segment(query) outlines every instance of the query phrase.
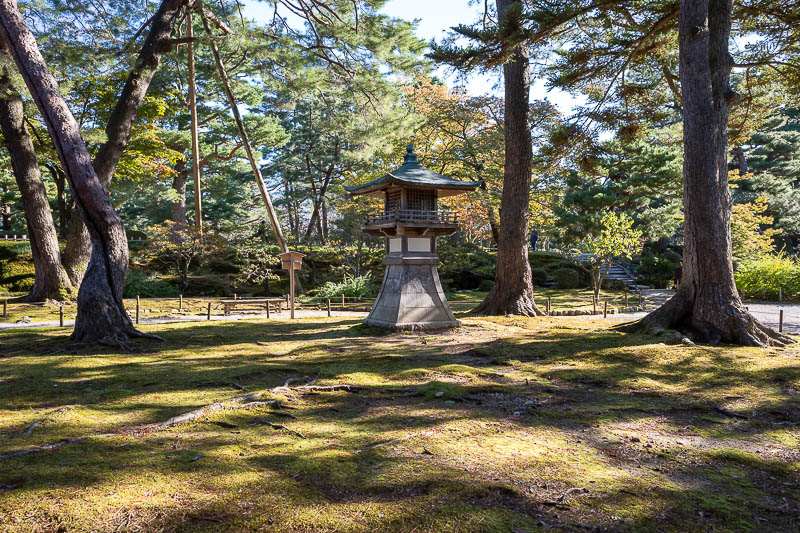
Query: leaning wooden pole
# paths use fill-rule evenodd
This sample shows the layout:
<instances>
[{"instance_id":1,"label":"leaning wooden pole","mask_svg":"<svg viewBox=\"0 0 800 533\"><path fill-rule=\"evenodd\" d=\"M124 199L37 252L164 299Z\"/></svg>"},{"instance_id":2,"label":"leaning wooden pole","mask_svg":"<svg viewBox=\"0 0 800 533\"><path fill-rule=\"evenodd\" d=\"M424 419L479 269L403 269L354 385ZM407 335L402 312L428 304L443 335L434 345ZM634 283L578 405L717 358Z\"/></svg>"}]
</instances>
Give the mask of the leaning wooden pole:
<instances>
[{"instance_id":1,"label":"leaning wooden pole","mask_svg":"<svg viewBox=\"0 0 800 533\"><path fill-rule=\"evenodd\" d=\"M198 123L196 89L194 48L192 39L193 37L193 28L191 11L187 11L186 20L187 26L188 50L188 74L189 96L189 105L191 113L192 169L195 197L195 226L199 236L202 237L203 233L202 224L202 206L200 176L200 165L199 146Z\"/></svg>"},{"instance_id":2,"label":"leaning wooden pole","mask_svg":"<svg viewBox=\"0 0 800 533\"><path fill-rule=\"evenodd\" d=\"M259 168L254 156L249 138L245 128L232 91L227 73L222 61L207 19L202 7L202 3L197 3L196 5L202 19L205 31L210 37L209 43L216 63L222 85L225 91L227 98L256 181L271 221L274 233L282 252L287 252L288 248L269 194L266 188Z\"/></svg>"}]
</instances>

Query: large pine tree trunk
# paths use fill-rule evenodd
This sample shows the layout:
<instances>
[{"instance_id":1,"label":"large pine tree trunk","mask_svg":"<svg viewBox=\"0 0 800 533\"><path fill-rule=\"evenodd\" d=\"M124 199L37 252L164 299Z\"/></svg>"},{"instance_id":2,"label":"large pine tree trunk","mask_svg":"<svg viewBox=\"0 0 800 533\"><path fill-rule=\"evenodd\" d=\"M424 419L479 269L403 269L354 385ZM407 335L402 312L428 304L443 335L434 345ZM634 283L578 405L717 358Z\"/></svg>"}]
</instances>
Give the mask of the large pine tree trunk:
<instances>
[{"instance_id":1,"label":"large pine tree trunk","mask_svg":"<svg viewBox=\"0 0 800 533\"><path fill-rule=\"evenodd\" d=\"M519 314L529 316L543 315L534 302L531 271L528 256L528 244L529 202L532 162L532 146L530 120L529 91L530 82L529 51L522 45L514 53L513 59L504 65L505 101L505 160L498 243L497 269L493 288L479 307L478 312L490 315ZM502 21L507 10L514 2L510 0L497 0L498 19Z\"/></svg>"},{"instance_id":2,"label":"large pine tree trunk","mask_svg":"<svg viewBox=\"0 0 800 533\"><path fill-rule=\"evenodd\" d=\"M94 159L94 169L104 188L108 192L113 174L125 148L130 140L131 129L137 117L139 108L146 94L163 54L171 48L164 43L172 37L176 19L185 0L163 0L151 23L151 28L144 42L134 67L127 78L126 83L106 126L107 141L102 145ZM79 285L91 253L91 241L81 216L76 212L70 222L70 228L64 256L64 265L74 285Z\"/></svg>"},{"instance_id":3,"label":"large pine tree trunk","mask_svg":"<svg viewBox=\"0 0 800 533\"><path fill-rule=\"evenodd\" d=\"M784 345L792 340L757 322L744 306L735 287L732 261L730 223L732 201L728 180L728 144L727 131L730 106L736 96L729 87L732 60L729 52L732 0L681 0L679 32L680 52L680 75L683 109L685 230L684 265L682 280L678 292L671 300L629 329L656 326L679 329L692 335L697 339L714 343L721 341L747 345Z\"/></svg>"},{"instance_id":4,"label":"large pine tree trunk","mask_svg":"<svg viewBox=\"0 0 800 533\"><path fill-rule=\"evenodd\" d=\"M63 299L72 293L72 285L61 263L57 234L33 144L24 121L23 101L20 94L14 87L8 72L8 63L14 63L7 53L2 53L0 72L0 125L10 157L14 175L22 197L35 270L34 284L25 300L30 301L43 301L47 299Z\"/></svg>"},{"instance_id":5,"label":"large pine tree trunk","mask_svg":"<svg viewBox=\"0 0 800 533\"><path fill-rule=\"evenodd\" d=\"M131 337L144 335L135 329L123 305L122 294L128 259L127 241L122 223L91 164L91 158L76 121L60 93L57 82L47 67L34 38L17 9L15 0L0 0L0 32L47 126L73 194L76 205L90 233L93 248L91 258L78 294L78 307L75 327L71 339L83 343L125 344Z\"/></svg>"}]
</instances>

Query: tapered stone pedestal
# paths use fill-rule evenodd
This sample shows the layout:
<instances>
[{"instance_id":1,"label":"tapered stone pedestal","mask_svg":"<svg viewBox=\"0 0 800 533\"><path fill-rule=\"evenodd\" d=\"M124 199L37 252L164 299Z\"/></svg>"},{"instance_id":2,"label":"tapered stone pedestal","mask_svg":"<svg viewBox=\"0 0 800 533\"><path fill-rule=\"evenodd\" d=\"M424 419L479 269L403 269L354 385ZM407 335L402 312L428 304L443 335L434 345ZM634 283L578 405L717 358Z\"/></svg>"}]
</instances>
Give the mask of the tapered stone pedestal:
<instances>
[{"instance_id":1,"label":"tapered stone pedestal","mask_svg":"<svg viewBox=\"0 0 800 533\"><path fill-rule=\"evenodd\" d=\"M443 291L437 269L439 259L432 251L432 247L422 242L423 250L416 253L408 251L408 246L402 246L398 242L397 247L406 250L392 252L390 239L389 253L384 261L386 269L382 286L379 294L368 317L363 322L370 326L401 330L427 330L457 327L461 325L450 309ZM432 239L416 239L416 241L427 241L432 243Z\"/></svg>"}]
</instances>

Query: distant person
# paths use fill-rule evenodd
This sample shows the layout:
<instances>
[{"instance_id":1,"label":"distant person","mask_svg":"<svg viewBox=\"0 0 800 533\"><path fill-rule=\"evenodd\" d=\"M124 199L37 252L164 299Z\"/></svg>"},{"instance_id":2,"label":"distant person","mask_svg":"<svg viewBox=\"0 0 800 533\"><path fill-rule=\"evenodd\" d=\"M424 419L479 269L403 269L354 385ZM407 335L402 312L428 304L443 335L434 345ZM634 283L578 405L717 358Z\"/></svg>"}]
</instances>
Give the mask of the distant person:
<instances>
[{"instance_id":1,"label":"distant person","mask_svg":"<svg viewBox=\"0 0 800 533\"><path fill-rule=\"evenodd\" d=\"M683 262L681 259L679 266L676 268L674 276L674 290L678 290L680 284L682 279L683 269Z\"/></svg>"},{"instance_id":2,"label":"distant person","mask_svg":"<svg viewBox=\"0 0 800 533\"><path fill-rule=\"evenodd\" d=\"M533 251L537 251L538 234L534 229L531 233L530 238L530 249Z\"/></svg>"}]
</instances>

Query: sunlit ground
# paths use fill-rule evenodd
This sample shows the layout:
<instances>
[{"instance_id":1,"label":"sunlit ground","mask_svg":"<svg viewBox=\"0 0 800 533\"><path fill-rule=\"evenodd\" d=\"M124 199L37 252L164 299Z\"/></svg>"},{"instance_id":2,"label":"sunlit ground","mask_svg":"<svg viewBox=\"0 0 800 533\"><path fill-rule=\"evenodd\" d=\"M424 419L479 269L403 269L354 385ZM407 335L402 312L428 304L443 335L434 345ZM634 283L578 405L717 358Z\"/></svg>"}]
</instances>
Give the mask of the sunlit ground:
<instances>
[{"instance_id":1,"label":"sunlit ground","mask_svg":"<svg viewBox=\"0 0 800 533\"><path fill-rule=\"evenodd\" d=\"M0 531L195 531L536 531L540 529L670 531L791 531L800 525L800 350L667 346L650 337L622 334L609 329L612 319L465 319L461 330L439 335L388 334L364 328L357 319L333 319L212 322L143 326L167 339L165 343L140 342L132 354L103 348L77 352L67 347L68 330L0 331L0 455L87 435L116 433L0 460ZM199 407L256 392L282 403L219 410L193 422L154 432L144 427ZM316 385L352 384L365 388L357 391L269 390L302 376L317 377Z\"/></svg>"}]
</instances>

